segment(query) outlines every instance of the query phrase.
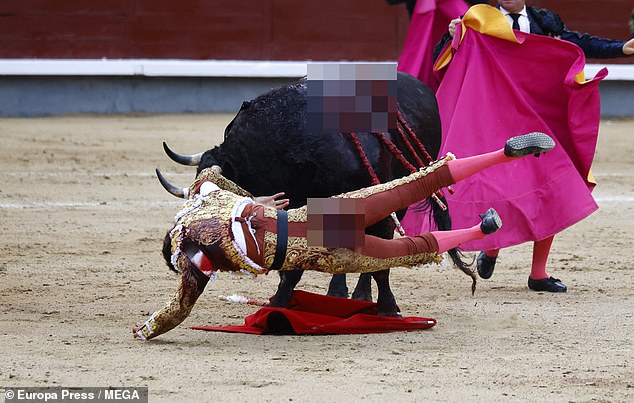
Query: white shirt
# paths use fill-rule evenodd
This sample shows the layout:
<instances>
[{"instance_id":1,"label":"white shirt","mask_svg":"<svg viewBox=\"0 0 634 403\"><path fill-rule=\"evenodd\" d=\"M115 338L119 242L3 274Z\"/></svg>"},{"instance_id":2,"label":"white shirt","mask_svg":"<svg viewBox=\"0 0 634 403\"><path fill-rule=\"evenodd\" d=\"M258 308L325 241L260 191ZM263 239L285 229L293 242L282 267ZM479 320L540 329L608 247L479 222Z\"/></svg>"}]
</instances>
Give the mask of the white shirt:
<instances>
[{"instance_id":1,"label":"white shirt","mask_svg":"<svg viewBox=\"0 0 634 403\"><path fill-rule=\"evenodd\" d=\"M525 6L518 14L520 14L518 21L520 27L520 31L530 33L530 24ZM513 18L509 15L511 14L500 5L500 10L505 16L511 27L513 23Z\"/></svg>"},{"instance_id":2,"label":"white shirt","mask_svg":"<svg viewBox=\"0 0 634 403\"><path fill-rule=\"evenodd\" d=\"M235 217L241 217L243 211L246 206L255 202L251 199L245 197L236 202L231 213L232 220L232 224L231 228L233 233L235 242L241 252L246 256L247 254L247 249L245 236L250 236L254 240L259 252L259 246L255 237L255 231L251 225L250 219L247 219L248 235L244 232L241 222L235 221ZM214 183L206 180L200 187L200 195L203 197L209 196L211 192L221 189Z\"/></svg>"},{"instance_id":3,"label":"white shirt","mask_svg":"<svg viewBox=\"0 0 634 403\"><path fill-rule=\"evenodd\" d=\"M235 242L241 252L247 257L247 249L245 237L248 236L254 240L259 254L260 249L255 236L255 230L251 227L250 216L246 222L248 229L248 234L246 234L240 222L236 221L234 218L241 216L245 207L250 204L254 204L253 200L249 198L243 198L234 205L231 216L232 218L232 233L233 233Z\"/></svg>"}]
</instances>

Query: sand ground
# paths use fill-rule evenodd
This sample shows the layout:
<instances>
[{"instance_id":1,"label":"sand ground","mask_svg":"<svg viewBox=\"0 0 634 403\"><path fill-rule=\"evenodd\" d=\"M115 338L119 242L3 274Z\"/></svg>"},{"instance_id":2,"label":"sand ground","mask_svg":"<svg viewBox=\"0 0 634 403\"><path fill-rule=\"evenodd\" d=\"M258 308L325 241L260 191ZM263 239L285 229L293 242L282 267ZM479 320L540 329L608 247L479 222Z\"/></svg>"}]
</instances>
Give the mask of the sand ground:
<instances>
[{"instance_id":1,"label":"sand ground","mask_svg":"<svg viewBox=\"0 0 634 403\"><path fill-rule=\"evenodd\" d=\"M556 295L529 291L526 286L532 245L525 244L502 251L493 279L481 282L474 297L470 296L470 280L450 266L392 270L392 285L404 315L436 317L438 324L431 330L407 333L331 336L258 336L194 331L188 326L241 324L243 317L258 308L219 301L218 296L236 293L264 299L273 293L278 279L274 274L253 279L226 274L208 287L184 325L148 343L132 339L131 326L167 302L177 287L177 277L166 269L160 254L161 240L181 202L161 189L152 171L159 166L173 182L188 185L195 171L169 161L160 147L163 139L180 152L193 153L218 144L231 115L172 115L168 116L64 117L29 119L0 119L0 254L0 386L149 386L150 401L265 401L336 402L361 401L634 401L634 356L632 346L634 303L634 120L603 120L593 171L600 184L594 191L600 210L556 237L549 262L550 274L560 277L569 287L569 293ZM328 276L308 272L299 288L324 293Z\"/></svg>"}]
</instances>

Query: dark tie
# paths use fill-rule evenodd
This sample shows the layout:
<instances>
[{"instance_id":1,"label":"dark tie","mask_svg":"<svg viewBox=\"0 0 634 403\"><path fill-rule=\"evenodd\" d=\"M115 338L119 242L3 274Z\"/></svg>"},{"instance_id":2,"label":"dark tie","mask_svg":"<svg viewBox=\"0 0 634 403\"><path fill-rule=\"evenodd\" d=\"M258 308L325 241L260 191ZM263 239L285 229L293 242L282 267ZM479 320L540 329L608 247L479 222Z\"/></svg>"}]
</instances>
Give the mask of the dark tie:
<instances>
[{"instance_id":1,"label":"dark tie","mask_svg":"<svg viewBox=\"0 0 634 403\"><path fill-rule=\"evenodd\" d=\"M513 19L512 28L515 30L520 30L519 22L518 21L521 15L516 13L509 13L510 17Z\"/></svg>"}]
</instances>

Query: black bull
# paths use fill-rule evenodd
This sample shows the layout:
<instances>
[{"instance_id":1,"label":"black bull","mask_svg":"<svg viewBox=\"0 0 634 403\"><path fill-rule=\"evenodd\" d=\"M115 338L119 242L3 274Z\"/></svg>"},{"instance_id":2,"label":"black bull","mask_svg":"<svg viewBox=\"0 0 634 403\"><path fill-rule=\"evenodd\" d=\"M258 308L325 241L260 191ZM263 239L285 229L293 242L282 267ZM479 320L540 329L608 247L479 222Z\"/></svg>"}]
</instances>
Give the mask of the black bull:
<instances>
[{"instance_id":1,"label":"black bull","mask_svg":"<svg viewBox=\"0 0 634 403\"><path fill-rule=\"evenodd\" d=\"M306 82L300 81L271 91L243 104L241 109L225 130L224 143L193 158L179 155L165 147L167 152L176 161L198 165L198 172L214 165L220 166L224 175L254 195L263 196L283 191L290 200L290 208L305 205L308 197L327 197L371 185L371 178L349 136L341 133L313 133L306 129ZM398 72L397 83L398 107L403 117L432 158L436 158L440 147L441 127L437 104L434 94L426 85L410 75ZM407 175L410 171L371 133L356 133L372 167L381 182ZM399 310L389 284L389 269L361 276L353 294L353 298L371 300L371 288L370 275L375 279L378 289L377 301L380 315L398 316ZM271 306L287 307L292 291L302 276L303 271L281 271L278 290L271 300ZM367 229L368 233L386 238L393 237L393 223L387 219ZM328 295L347 296L345 275L335 275L331 281ZM436 203L431 202L434 217L440 229L450 229L451 223L447 212L443 212ZM410 162L414 160L394 129L385 134ZM450 254L455 263L465 272L469 272L453 250Z\"/></svg>"}]
</instances>

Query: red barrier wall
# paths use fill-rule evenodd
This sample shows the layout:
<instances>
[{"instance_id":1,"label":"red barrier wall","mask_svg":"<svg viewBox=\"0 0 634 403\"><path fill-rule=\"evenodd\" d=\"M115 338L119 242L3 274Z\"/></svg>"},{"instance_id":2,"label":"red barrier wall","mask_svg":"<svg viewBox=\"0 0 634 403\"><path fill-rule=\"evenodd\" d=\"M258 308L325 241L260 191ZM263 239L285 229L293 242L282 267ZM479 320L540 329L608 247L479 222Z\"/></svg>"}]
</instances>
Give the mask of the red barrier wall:
<instances>
[{"instance_id":1,"label":"red barrier wall","mask_svg":"<svg viewBox=\"0 0 634 403\"><path fill-rule=\"evenodd\" d=\"M408 18L404 5L390 6L383 0L255 0L238 2L226 0L83 0L1 0L0 5L0 58L155 58L277 60L359 60L376 61L397 59L407 30ZM621 1L560 0L529 2L558 12L570 28L606 37L626 39L629 35L627 25L633 4L631 0Z\"/></svg>"}]
</instances>

